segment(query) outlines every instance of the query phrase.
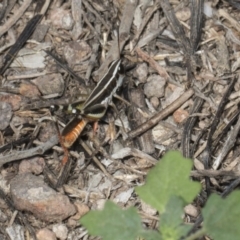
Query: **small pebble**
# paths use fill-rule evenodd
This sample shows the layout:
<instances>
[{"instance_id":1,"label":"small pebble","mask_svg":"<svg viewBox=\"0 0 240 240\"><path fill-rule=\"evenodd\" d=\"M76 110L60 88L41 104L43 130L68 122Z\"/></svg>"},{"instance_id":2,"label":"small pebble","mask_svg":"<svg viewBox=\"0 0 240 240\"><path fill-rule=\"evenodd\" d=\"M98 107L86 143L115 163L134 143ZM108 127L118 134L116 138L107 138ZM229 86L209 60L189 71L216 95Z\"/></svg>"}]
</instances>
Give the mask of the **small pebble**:
<instances>
[{"instance_id":1,"label":"small pebble","mask_svg":"<svg viewBox=\"0 0 240 240\"><path fill-rule=\"evenodd\" d=\"M178 19L178 20L182 21L186 21L191 17L191 13L190 8L186 7L185 7L180 10L176 12L176 16Z\"/></svg>"},{"instance_id":2,"label":"small pebble","mask_svg":"<svg viewBox=\"0 0 240 240\"><path fill-rule=\"evenodd\" d=\"M134 190L133 188L128 188L130 189L123 189L118 195L117 193L113 200L116 203L121 203L126 204L128 202L132 195ZM131 175L124 175L124 179L127 183L128 182L134 179L135 181L136 179L137 178Z\"/></svg>"},{"instance_id":3,"label":"small pebble","mask_svg":"<svg viewBox=\"0 0 240 240\"><path fill-rule=\"evenodd\" d=\"M50 121L46 122L43 122L42 128L41 128L39 133L38 138L40 141L44 142L48 141L51 136L57 133L56 126L54 122Z\"/></svg>"},{"instance_id":4,"label":"small pebble","mask_svg":"<svg viewBox=\"0 0 240 240\"><path fill-rule=\"evenodd\" d=\"M182 109L177 109L173 114L173 118L176 123L181 123L183 122L188 118L189 114L186 110Z\"/></svg>"},{"instance_id":5,"label":"small pebble","mask_svg":"<svg viewBox=\"0 0 240 240\"><path fill-rule=\"evenodd\" d=\"M157 210L152 207L144 202L142 201L141 200L141 205L143 212L144 212L148 215L156 215L157 214Z\"/></svg>"},{"instance_id":6,"label":"small pebble","mask_svg":"<svg viewBox=\"0 0 240 240\"><path fill-rule=\"evenodd\" d=\"M58 239L63 240L67 239L68 231L67 227L63 224L55 224L54 226L53 224L52 230L55 234Z\"/></svg>"},{"instance_id":7,"label":"small pebble","mask_svg":"<svg viewBox=\"0 0 240 240\"><path fill-rule=\"evenodd\" d=\"M52 73L54 74L50 74L43 76L38 77L31 81L38 87L38 88L42 95L56 94L61 95L64 90L65 84L64 86L64 81L62 75L58 73Z\"/></svg>"},{"instance_id":8,"label":"small pebble","mask_svg":"<svg viewBox=\"0 0 240 240\"><path fill-rule=\"evenodd\" d=\"M32 173L38 175L43 172L44 166L45 168L45 163L44 158L38 157L34 157L34 158L26 160L21 161L21 163L19 165L19 173Z\"/></svg>"},{"instance_id":9,"label":"small pebble","mask_svg":"<svg viewBox=\"0 0 240 240\"><path fill-rule=\"evenodd\" d=\"M43 24L39 24L36 28L36 29L33 34L31 38L32 39L38 42L42 42L44 39L47 33L50 26Z\"/></svg>"},{"instance_id":10,"label":"small pebble","mask_svg":"<svg viewBox=\"0 0 240 240\"><path fill-rule=\"evenodd\" d=\"M70 217L67 221L67 226L72 229L76 227L76 226L80 224L79 219L77 220L75 220L71 218Z\"/></svg>"},{"instance_id":11,"label":"small pebble","mask_svg":"<svg viewBox=\"0 0 240 240\"><path fill-rule=\"evenodd\" d=\"M62 17L62 28L66 29L67 30L71 30L73 27L74 22L71 15L69 14L68 14Z\"/></svg>"},{"instance_id":12,"label":"small pebble","mask_svg":"<svg viewBox=\"0 0 240 240\"><path fill-rule=\"evenodd\" d=\"M70 66L73 66L77 63L81 62L89 56L90 56L91 52L91 48L86 41L74 42L72 41L67 44L64 49L64 56Z\"/></svg>"},{"instance_id":13,"label":"small pebble","mask_svg":"<svg viewBox=\"0 0 240 240\"><path fill-rule=\"evenodd\" d=\"M104 199L100 199L96 201L97 206L96 207L95 209L99 210L103 210L106 200Z\"/></svg>"},{"instance_id":14,"label":"small pebble","mask_svg":"<svg viewBox=\"0 0 240 240\"><path fill-rule=\"evenodd\" d=\"M21 95L32 99L36 99L40 97L41 95L37 86L29 83L22 83L20 86L19 91Z\"/></svg>"},{"instance_id":15,"label":"small pebble","mask_svg":"<svg viewBox=\"0 0 240 240\"><path fill-rule=\"evenodd\" d=\"M163 144L161 145L167 146L171 144L171 143L176 140L173 140L171 137L173 133L173 131L169 129L164 127L160 124L157 125L152 129L152 133L154 142L158 143L159 144Z\"/></svg>"},{"instance_id":16,"label":"small pebble","mask_svg":"<svg viewBox=\"0 0 240 240\"><path fill-rule=\"evenodd\" d=\"M150 100L150 102L155 109L157 109L158 108L160 103L158 98L154 96L154 98L153 96Z\"/></svg>"},{"instance_id":17,"label":"small pebble","mask_svg":"<svg viewBox=\"0 0 240 240\"><path fill-rule=\"evenodd\" d=\"M57 240L55 233L50 230L46 228L44 228L39 230L38 230L36 234L37 239L40 240Z\"/></svg>"},{"instance_id":18,"label":"small pebble","mask_svg":"<svg viewBox=\"0 0 240 240\"><path fill-rule=\"evenodd\" d=\"M6 102L10 104L12 106L12 110L14 111L19 110L19 109L21 105L22 100L23 102L23 97L19 95L1 95L0 98L0 102Z\"/></svg>"},{"instance_id":19,"label":"small pebble","mask_svg":"<svg viewBox=\"0 0 240 240\"><path fill-rule=\"evenodd\" d=\"M154 96L158 98L163 97L164 95L166 80L160 76L158 75L150 75L152 76L148 77L147 82L144 86L144 94L149 98Z\"/></svg>"},{"instance_id":20,"label":"small pebble","mask_svg":"<svg viewBox=\"0 0 240 240\"><path fill-rule=\"evenodd\" d=\"M193 217L197 217L199 214L198 210L197 209L194 205L190 204L184 207L184 212L189 215Z\"/></svg>"},{"instance_id":21,"label":"small pebble","mask_svg":"<svg viewBox=\"0 0 240 240\"><path fill-rule=\"evenodd\" d=\"M206 122L204 121L199 121L198 125L200 129L204 129L206 126Z\"/></svg>"},{"instance_id":22,"label":"small pebble","mask_svg":"<svg viewBox=\"0 0 240 240\"><path fill-rule=\"evenodd\" d=\"M81 202L78 201L73 204L75 205L77 209L77 213L73 216L72 215L71 219L76 220L78 220L87 213L88 213L90 209L89 208L87 205Z\"/></svg>"},{"instance_id":23,"label":"small pebble","mask_svg":"<svg viewBox=\"0 0 240 240\"><path fill-rule=\"evenodd\" d=\"M139 82L144 83L148 82L147 81L148 69L148 67L146 63L142 63L138 65L135 71L136 78L137 78Z\"/></svg>"},{"instance_id":24,"label":"small pebble","mask_svg":"<svg viewBox=\"0 0 240 240\"><path fill-rule=\"evenodd\" d=\"M66 10L62 8L54 8L54 10L50 11L49 15L50 17L51 24L58 28L62 28L68 30L72 29L74 21L73 23L73 20L71 14L69 10Z\"/></svg>"}]
</instances>

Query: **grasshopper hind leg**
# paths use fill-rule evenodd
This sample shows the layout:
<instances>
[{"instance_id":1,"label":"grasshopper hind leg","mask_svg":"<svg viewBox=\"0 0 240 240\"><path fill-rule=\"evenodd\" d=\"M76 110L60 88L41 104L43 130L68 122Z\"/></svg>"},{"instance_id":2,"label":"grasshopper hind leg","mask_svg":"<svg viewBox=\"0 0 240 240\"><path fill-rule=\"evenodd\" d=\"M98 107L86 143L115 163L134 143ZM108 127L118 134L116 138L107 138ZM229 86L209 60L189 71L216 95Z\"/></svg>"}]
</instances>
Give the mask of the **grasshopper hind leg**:
<instances>
[{"instance_id":1,"label":"grasshopper hind leg","mask_svg":"<svg viewBox=\"0 0 240 240\"><path fill-rule=\"evenodd\" d=\"M120 120L124 133L127 134L127 132L123 122L121 118L120 113L115 104L113 103L110 104L110 105L113 109L116 114L118 119Z\"/></svg>"},{"instance_id":2,"label":"grasshopper hind leg","mask_svg":"<svg viewBox=\"0 0 240 240\"><path fill-rule=\"evenodd\" d=\"M61 169L58 175L56 186L56 188L62 187L62 186L67 180L68 179L72 164L72 159L68 157L67 162L63 165L61 165Z\"/></svg>"}]
</instances>

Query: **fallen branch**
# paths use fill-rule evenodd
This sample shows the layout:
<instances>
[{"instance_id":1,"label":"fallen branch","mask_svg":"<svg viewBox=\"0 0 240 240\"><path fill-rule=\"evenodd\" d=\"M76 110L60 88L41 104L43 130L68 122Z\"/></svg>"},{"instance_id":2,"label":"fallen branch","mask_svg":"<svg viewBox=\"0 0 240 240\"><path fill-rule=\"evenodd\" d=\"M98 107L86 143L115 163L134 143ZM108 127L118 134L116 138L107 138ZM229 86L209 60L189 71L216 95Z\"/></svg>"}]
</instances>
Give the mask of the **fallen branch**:
<instances>
[{"instance_id":1,"label":"fallen branch","mask_svg":"<svg viewBox=\"0 0 240 240\"><path fill-rule=\"evenodd\" d=\"M231 177L236 178L240 176L240 171L234 171L218 170L214 170L210 169L212 170L197 170L191 171L191 174L189 174L193 177L201 177L205 176L210 177L218 177L227 176Z\"/></svg>"},{"instance_id":2,"label":"fallen branch","mask_svg":"<svg viewBox=\"0 0 240 240\"><path fill-rule=\"evenodd\" d=\"M128 133L128 140L132 139L136 137L145 132L156 125L159 121L165 118L177 109L184 103L194 94L194 90L192 89L190 89L187 91L177 99L168 106L158 113L144 123L139 126L135 129L129 132Z\"/></svg>"},{"instance_id":3,"label":"fallen branch","mask_svg":"<svg viewBox=\"0 0 240 240\"><path fill-rule=\"evenodd\" d=\"M5 164L10 162L19 160L24 159L38 155L42 155L43 154L48 150L52 148L53 146L57 144L59 140L57 135L53 135L48 141L37 147L22 151L17 151L11 154L3 156L0 157L0 167Z\"/></svg>"}]
</instances>

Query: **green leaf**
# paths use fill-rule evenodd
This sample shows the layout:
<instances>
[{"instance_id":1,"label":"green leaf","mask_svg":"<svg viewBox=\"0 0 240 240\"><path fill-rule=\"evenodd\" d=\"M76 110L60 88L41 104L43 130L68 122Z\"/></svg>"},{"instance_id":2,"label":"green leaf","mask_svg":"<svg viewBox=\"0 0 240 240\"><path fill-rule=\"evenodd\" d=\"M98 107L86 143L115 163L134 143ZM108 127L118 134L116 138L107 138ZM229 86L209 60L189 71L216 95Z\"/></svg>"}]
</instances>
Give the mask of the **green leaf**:
<instances>
[{"instance_id":1,"label":"green leaf","mask_svg":"<svg viewBox=\"0 0 240 240\"><path fill-rule=\"evenodd\" d=\"M139 239L143 240L162 240L161 236L157 231L149 230L142 229L141 233L139 235L141 238L138 239L141 240Z\"/></svg>"},{"instance_id":2,"label":"green leaf","mask_svg":"<svg viewBox=\"0 0 240 240\"><path fill-rule=\"evenodd\" d=\"M226 199L223 199L219 196L215 194L212 194L206 204L202 211L203 217L204 218L203 227L206 231L213 239L222 240L240 240L240 229L239 225L240 213L240 191L235 191L229 195Z\"/></svg>"},{"instance_id":3,"label":"green leaf","mask_svg":"<svg viewBox=\"0 0 240 240\"><path fill-rule=\"evenodd\" d=\"M128 210L123 210L115 204L109 201L107 201L103 210L101 211L91 211L80 219L81 224L86 227L90 235L99 236L106 240L135 240L139 236L142 231L141 219L138 214L136 209L132 207L127 209Z\"/></svg>"},{"instance_id":4,"label":"green leaf","mask_svg":"<svg viewBox=\"0 0 240 240\"><path fill-rule=\"evenodd\" d=\"M172 196L167 204L166 209L166 210L161 216L161 220L160 231L163 239L166 240L175 240L179 239L187 234L187 233L191 228L191 226L183 225L183 222L182 217L184 213L183 209L184 203L184 201L180 198L176 196Z\"/></svg>"},{"instance_id":5,"label":"green leaf","mask_svg":"<svg viewBox=\"0 0 240 240\"><path fill-rule=\"evenodd\" d=\"M136 188L137 194L147 203L158 210L160 213L164 212L166 205L170 198L170 196L175 195L183 198L186 203L191 203L200 190L201 186L200 183L191 181L189 178L190 172L193 164L192 160L184 158L178 151L172 151L165 154L165 155L148 174L145 185Z\"/></svg>"}]
</instances>

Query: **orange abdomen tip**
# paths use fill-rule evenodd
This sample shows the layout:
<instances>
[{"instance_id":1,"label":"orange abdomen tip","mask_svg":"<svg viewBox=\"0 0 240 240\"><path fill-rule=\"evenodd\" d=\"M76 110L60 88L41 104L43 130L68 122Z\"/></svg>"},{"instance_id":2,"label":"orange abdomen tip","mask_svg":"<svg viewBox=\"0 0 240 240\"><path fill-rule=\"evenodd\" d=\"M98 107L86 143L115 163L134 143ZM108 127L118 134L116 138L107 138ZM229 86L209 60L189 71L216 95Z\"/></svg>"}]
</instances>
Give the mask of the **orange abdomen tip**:
<instances>
[{"instance_id":1,"label":"orange abdomen tip","mask_svg":"<svg viewBox=\"0 0 240 240\"><path fill-rule=\"evenodd\" d=\"M63 144L66 148L70 148L72 146L79 136L89 121L86 119L82 119L72 130L66 133L62 136Z\"/></svg>"}]
</instances>

